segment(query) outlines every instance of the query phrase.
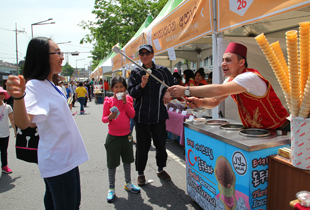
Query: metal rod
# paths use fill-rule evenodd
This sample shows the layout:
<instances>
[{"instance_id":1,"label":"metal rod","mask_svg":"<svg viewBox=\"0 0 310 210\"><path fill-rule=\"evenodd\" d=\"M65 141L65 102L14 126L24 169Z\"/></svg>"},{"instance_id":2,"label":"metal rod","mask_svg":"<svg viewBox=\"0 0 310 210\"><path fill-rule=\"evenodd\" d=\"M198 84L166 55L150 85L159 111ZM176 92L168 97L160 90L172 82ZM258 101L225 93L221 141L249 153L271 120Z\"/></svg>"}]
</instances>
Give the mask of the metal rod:
<instances>
[{"instance_id":1,"label":"metal rod","mask_svg":"<svg viewBox=\"0 0 310 210\"><path fill-rule=\"evenodd\" d=\"M169 86L159 79L154 75L153 74L148 72L145 68L138 64L130 58L125 54L120 51L119 53L121 54L133 63L135 64L143 70L148 74L158 81L159 82L164 85L168 88L169 88Z\"/></svg>"},{"instance_id":2,"label":"metal rod","mask_svg":"<svg viewBox=\"0 0 310 210\"><path fill-rule=\"evenodd\" d=\"M154 78L156 80L168 88L169 88L169 86L159 79L154 75L153 74L148 72L145 68L138 64L130 58L125 54L120 51L122 50L119 50L119 53L125 57L133 63L139 67L143 70L148 74ZM187 101L184 97L180 97L184 100Z\"/></svg>"}]
</instances>

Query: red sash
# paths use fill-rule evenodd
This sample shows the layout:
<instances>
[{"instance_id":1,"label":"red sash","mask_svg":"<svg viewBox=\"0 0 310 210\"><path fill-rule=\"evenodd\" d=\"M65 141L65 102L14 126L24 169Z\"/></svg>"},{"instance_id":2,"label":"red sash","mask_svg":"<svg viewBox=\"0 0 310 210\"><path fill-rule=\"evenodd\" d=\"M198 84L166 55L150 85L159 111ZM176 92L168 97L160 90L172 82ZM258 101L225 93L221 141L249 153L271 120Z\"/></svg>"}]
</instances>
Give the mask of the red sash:
<instances>
[{"instance_id":1,"label":"red sash","mask_svg":"<svg viewBox=\"0 0 310 210\"><path fill-rule=\"evenodd\" d=\"M267 90L264 96L256 96L248 92L244 92L239 94L231 95L231 96L238 106L238 110L240 118L243 124L247 128L254 128L271 129L275 129L281 126L286 120L289 115L287 111L283 106L280 100L277 96L268 80L265 79L258 71L254 69L248 68L242 72L252 72L258 75L265 82L267 86ZM229 79L229 82L233 80Z\"/></svg>"}]
</instances>

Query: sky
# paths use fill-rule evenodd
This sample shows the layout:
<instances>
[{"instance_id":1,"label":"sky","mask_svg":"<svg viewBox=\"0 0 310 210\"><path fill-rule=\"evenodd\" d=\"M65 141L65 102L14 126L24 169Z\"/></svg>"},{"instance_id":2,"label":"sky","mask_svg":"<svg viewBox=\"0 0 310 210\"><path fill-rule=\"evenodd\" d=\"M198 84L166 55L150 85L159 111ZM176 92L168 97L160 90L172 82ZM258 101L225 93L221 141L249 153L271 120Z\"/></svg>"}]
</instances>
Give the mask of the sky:
<instances>
[{"instance_id":1,"label":"sky","mask_svg":"<svg viewBox=\"0 0 310 210\"><path fill-rule=\"evenodd\" d=\"M51 1L43 0L9 0L5 1L1 1L0 24L0 60L12 63L16 63L16 41L15 24L17 24L17 30L25 31L25 33L18 33L17 37L18 51L18 60L24 60L28 44L31 39L31 24L40 22L52 18L54 19L48 22L55 22L55 24L37 25L33 25L33 37L42 36L50 38L57 43L61 43L65 42L66 44L59 44L61 51L65 53L65 60L63 61L63 65L68 61L71 66L75 68L89 68L91 61L90 55L91 57L92 44L79 44L81 39L87 34L89 34L89 30L83 30L78 24L82 21L95 20L95 16L91 12L94 8L94 0L55 0ZM82 52L77 56L67 55L67 52L76 52L74 51Z\"/></svg>"}]
</instances>

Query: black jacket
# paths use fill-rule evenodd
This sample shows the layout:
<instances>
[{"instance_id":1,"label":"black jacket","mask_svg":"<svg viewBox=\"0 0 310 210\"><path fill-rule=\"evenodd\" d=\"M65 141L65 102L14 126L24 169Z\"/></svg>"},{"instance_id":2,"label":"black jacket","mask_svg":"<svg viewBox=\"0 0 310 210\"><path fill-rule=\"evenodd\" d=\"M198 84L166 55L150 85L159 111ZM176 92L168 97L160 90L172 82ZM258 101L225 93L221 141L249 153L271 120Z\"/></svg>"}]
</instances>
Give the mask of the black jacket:
<instances>
[{"instance_id":1,"label":"black jacket","mask_svg":"<svg viewBox=\"0 0 310 210\"><path fill-rule=\"evenodd\" d=\"M131 96L136 99L134 107L135 111L135 116L134 120L139 123L148 124L153 124L161 122L165 122L165 120L169 118L168 115L167 110L163 102L163 97L166 92L167 88L162 84L156 80L151 76L149 76L148 82L144 88L141 88L141 77L147 73L139 68L136 68L131 71L131 73L128 84L128 91ZM176 80L167 68L163 66L157 65L153 63L152 72L155 76L169 86L176 84Z\"/></svg>"}]
</instances>

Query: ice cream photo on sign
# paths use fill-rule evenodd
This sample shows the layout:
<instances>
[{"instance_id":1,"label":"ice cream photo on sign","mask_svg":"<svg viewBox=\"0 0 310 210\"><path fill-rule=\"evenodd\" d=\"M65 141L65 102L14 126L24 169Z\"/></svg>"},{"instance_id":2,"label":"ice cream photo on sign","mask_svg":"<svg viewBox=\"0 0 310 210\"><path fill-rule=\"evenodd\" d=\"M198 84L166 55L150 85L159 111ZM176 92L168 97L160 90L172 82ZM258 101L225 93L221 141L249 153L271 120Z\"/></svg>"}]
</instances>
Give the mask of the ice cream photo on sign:
<instances>
[{"instance_id":1,"label":"ice cream photo on sign","mask_svg":"<svg viewBox=\"0 0 310 210\"><path fill-rule=\"evenodd\" d=\"M225 210L234 210L236 207L235 189L235 185L236 179L235 174L230 164L227 159L223 156L219 156L217 159L215 169L215 175L216 179L218 182L218 188L220 192L220 199L223 203L225 206Z\"/></svg>"}]
</instances>

